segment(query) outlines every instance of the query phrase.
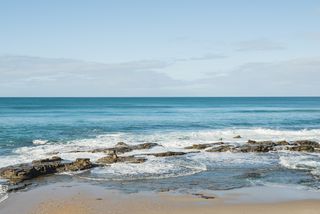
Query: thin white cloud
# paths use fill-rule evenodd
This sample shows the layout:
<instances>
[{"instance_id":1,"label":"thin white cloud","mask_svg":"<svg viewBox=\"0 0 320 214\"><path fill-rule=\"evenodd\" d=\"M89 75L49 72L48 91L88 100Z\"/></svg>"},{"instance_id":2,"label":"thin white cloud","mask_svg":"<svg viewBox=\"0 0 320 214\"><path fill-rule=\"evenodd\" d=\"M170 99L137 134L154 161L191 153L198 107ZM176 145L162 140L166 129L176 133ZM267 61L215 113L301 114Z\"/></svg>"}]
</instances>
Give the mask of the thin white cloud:
<instances>
[{"instance_id":1,"label":"thin white cloud","mask_svg":"<svg viewBox=\"0 0 320 214\"><path fill-rule=\"evenodd\" d=\"M2 56L0 59L0 96L22 96L26 95L31 96L45 96L46 92L51 91L58 95L66 94L71 96L85 94L91 94L93 97L95 93L109 95L116 94L120 90L127 90L128 94L134 93L134 90L147 90L151 88L157 88L159 91L162 88L178 86L184 83L180 80L176 80L157 70L170 66L170 62L151 60L147 60L118 63L113 63L107 64L68 59L56 59L36 57L20 56Z\"/></svg>"},{"instance_id":2,"label":"thin white cloud","mask_svg":"<svg viewBox=\"0 0 320 214\"><path fill-rule=\"evenodd\" d=\"M189 58L192 60L204 60L215 59L219 59L226 58L227 56L220 54L208 53L200 57L195 57Z\"/></svg>"},{"instance_id":3,"label":"thin white cloud","mask_svg":"<svg viewBox=\"0 0 320 214\"><path fill-rule=\"evenodd\" d=\"M234 49L237 51L266 51L283 50L287 48L283 45L283 44L266 39L253 39L255 40L250 40L238 42L234 44L236 48Z\"/></svg>"},{"instance_id":4,"label":"thin white cloud","mask_svg":"<svg viewBox=\"0 0 320 214\"><path fill-rule=\"evenodd\" d=\"M208 76L208 78L196 81L197 84L202 83L203 87L214 92L217 96L220 94L234 96L271 96L288 95L292 96L299 95L309 95L320 96L320 58L304 58L302 59L296 59L284 61L272 62L248 63L229 71L225 71L218 75L215 72Z\"/></svg>"},{"instance_id":5,"label":"thin white cloud","mask_svg":"<svg viewBox=\"0 0 320 214\"><path fill-rule=\"evenodd\" d=\"M182 61L200 61L205 60L222 59L227 57L227 56L220 54L210 53L206 53L208 54L205 54L201 56L196 57L182 58L175 59L175 61L179 62Z\"/></svg>"},{"instance_id":6,"label":"thin white cloud","mask_svg":"<svg viewBox=\"0 0 320 214\"><path fill-rule=\"evenodd\" d=\"M319 96L320 86L320 58L307 58L273 62L258 62L248 63L230 70L222 70L218 72L209 73L206 78L190 81L184 81L170 77L161 71L174 63L169 61L145 60L139 61L107 64L67 59L55 59L35 57L19 56L2 56L0 59L0 96L242 96L315 95Z\"/></svg>"}]
</instances>

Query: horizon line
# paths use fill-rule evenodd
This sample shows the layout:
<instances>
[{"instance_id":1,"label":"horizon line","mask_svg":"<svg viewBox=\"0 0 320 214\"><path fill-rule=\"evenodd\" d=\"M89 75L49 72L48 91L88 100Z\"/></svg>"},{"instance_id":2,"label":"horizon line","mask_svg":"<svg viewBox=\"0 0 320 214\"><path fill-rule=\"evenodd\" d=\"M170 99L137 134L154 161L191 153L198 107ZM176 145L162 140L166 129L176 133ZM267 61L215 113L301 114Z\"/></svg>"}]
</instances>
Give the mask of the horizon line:
<instances>
[{"instance_id":1,"label":"horizon line","mask_svg":"<svg viewBox=\"0 0 320 214\"><path fill-rule=\"evenodd\" d=\"M320 98L320 94L319 96L305 95L307 96L288 96L283 95L279 96L0 96L0 100L2 98Z\"/></svg>"}]
</instances>

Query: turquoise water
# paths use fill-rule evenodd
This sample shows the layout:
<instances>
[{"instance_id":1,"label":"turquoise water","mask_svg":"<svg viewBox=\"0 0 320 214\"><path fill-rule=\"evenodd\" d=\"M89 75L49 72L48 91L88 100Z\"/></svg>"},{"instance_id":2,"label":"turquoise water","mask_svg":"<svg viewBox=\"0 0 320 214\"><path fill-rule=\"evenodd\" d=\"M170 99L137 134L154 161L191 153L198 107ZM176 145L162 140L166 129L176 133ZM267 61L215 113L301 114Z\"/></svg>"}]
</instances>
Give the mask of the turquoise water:
<instances>
[{"instance_id":1,"label":"turquoise water","mask_svg":"<svg viewBox=\"0 0 320 214\"><path fill-rule=\"evenodd\" d=\"M71 153L72 150L86 150L96 148L110 147L121 141L131 144L146 142L155 142L162 145L145 152L172 151L183 151L183 147L198 143L208 143L222 140L228 142L241 144L249 139L260 140L292 140L307 139L320 141L320 97L300 97L292 98L288 97L266 98L224 98L219 98L0 98L0 167L47 157L57 152L63 159L72 160L78 157L89 157L94 161L105 154L79 153ZM320 157L316 154L291 154L287 153L271 154L232 154L228 153L216 154L202 152L181 157L158 159L150 157L147 162L139 165L127 164L117 164L107 168L98 168L75 176L81 179L93 180L102 182L107 181L105 185L118 186L121 181L121 187L130 188L134 187L142 189L166 187L175 188L188 188L225 189L256 185L294 185L318 190L318 177L320 173ZM234 139L234 135L241 135L242 139ZM259 176L253 177L251 172L258 172Z\"/></svg>"},{"instance_id":2,"label":"turquoise water","mask_svg":"<svg viewBox=\"0 0 320 214\"><path fill-rule=\"evenodd\" d=\"M2 149L26 145L30 145L34 139L47 139L53 141L62 141L82 138L95 137L96 135L114 132L138 132L136 133L171 131L192 131L218 129L257 128L263 128L283 130L320 129L320 98L0 98L0 144Z\"/></svg>"}]
</instances>

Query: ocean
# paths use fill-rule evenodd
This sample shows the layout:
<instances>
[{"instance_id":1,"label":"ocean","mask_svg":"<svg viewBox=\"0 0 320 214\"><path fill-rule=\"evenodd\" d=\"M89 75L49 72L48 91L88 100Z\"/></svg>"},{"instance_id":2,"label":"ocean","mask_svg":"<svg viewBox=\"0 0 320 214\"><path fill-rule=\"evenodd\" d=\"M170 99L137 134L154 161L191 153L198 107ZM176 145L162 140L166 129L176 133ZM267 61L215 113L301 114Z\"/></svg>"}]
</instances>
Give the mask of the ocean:
<instances>
[{"instance_id":1,"label":"ocean","mask_svg":"<svg viewBox=\"0 0 320 214\"><path fill-rule=\"evenodd\" d=\"M132 151L127 155L142 155L148 153L167 151L185 151L184 147L196 144L203 144L223 141L229 143L242 144L250 140L284 140L288 141L309 140L320 142L320 97L199 97L195 98L0 98L0 167L21 163L27 163L37 159L51 157L54 153L67 160L73 160L79 157L87 157L94 161L106 154L86 152L93 149L111 147L120 141L129 144L156 143L160 145L147 150ZM298 153L285 151L264 153L235 153L227 152L213 153L202 151L181 156L162 158L148 156L147 162L139 164L117 163L110 166L96 168L84 172L64 174L73 178L127 191L171 189L190 191L195 189L222 190L254 186L291 186L317 192L320 187L320 153ZM242 138L234 138L238 134Z\"/></svg>"}]
</instances>

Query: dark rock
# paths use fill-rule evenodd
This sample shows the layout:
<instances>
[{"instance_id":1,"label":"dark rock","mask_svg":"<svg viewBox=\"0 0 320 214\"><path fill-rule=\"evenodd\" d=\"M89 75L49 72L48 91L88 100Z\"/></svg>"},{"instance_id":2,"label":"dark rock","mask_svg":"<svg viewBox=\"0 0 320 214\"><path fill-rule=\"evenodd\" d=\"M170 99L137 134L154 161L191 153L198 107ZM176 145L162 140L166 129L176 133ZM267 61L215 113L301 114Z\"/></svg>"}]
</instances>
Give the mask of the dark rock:
<instances>
[{"instance_id":1,"label":"dark rock","mask_svg":"<svg viewBox=\"0 0 320 214\"><path fill-rule=\"evenodd\" d=\"M146 143L135 145L129 145L122 142L120 142L116 144L115 147L111 148L107 148L97 149L89 151L89 152L98 153L102 153L113 154L114 152L118 154L123 154L134 150L138 150L149 149L153 147L158 146L158 144L154 143Z\"/></svg>"},{"instance_id":2,"label":"dark rock","mask_svg":"<svg viewBox=\"0 0 320 214\"><path fill-rule=\"evenodd\" d=\"M273 151L275 150L273 146L272 145L264 144L259 144L257 145L243 145L239 147L234 150L236 152L241 152L245 153L250 152L258 152L258 153L262 152L266 152Z\"/></svg>"},{"instance_id":3,"label":"dark rock","mask_svg":"<svg viewBox=\"0 0 320 214\"><path fill-rule=\"evenodd\" d=\"M174 156L178 156L187 154L189 153L183 152L177 152L168 151L168 152L157 153L149 154L146 155L152 155L156 157L163 157Z\"/></svg>"},{"instance_id":4,"label":"dark rock","mask_svg":"<svg viewBox=\"0 0 320 214\"><path fill-rule=\"evenodd\" d=\"M130 152L134 149L129 148L131 147L119 146L121 147L107 148L95 149L91 151L88 152L97 153L102 153L113 154L115 151L117 154L121 154L125 153Z\"/></svg>"},{"instance_id":5,"label":"dark rock","mask_svg":"<svg viewBox=\"0 0 320 214\"><path fill-rule=\"evenodd\" d=\"M186 147L183 149L194 149L201 150L211 147L215 145L221 145L225 143L221 142L216 142L218 143L203 144L194 144L191 146Z\"/></svg>"},{"instance_id":6,"label":"dark rock","mask_svg":"<svg viewBox=\"0 0 320 214\"><path fill-rule=\"evenodd\" d=\"M196 149L200 150L205 149L209 147L211 147L211 145L209 144L194 144L191 146L186 147L183 149Z\"/></svg>"},{"instance_id":7,"label":"dark rock","mask_svg":"<svg viewBox=\"0 0 320 214\"><path fill-rule=\"evenodd\" d=\"M206 152L225 152L230 151L235 148L233 147L235 146L229 145L222 145L220 146L214 147L210 149L206 150Z\"/></svg>"},{"instance_id":8,"label":"dark rock","mask_svg":"<svg viewBox=\"0 0 320 214\"><path fill-rule=\"evenodd\" d=\"M208 196L200 193L196 193L192 195L194 195L200 197L198 198L209 199L215 199L215 197L213 196Z\"/></svg>"},{"instance_id":9,"label":"dark rock","mask_svg":"<svg viewBox=\"0 0 320 214\"><path fill-rule=\"evenodd\" d=\"M44 175L52 174L57 172L70 171L74 171L88 169L94 167L95 165L91 163L89 159L77 159L75 162L67 163L60 158L55 156L51 158L32 161L31 163L21 164L5 167L0 170L0 177L7 179L14 183L18 183L23 181Z\"/></svg>"},{"instance_id":10,"label":"dark rock","mask_svg":"<svg viewBox=\"0 0 320 214\"><path fill-rule=\"evenodd\" d=\"M61 161L61 159L55 157L51 159L44 159L33 161L32 163L28 164L20 164L3 168L0 171L0 176L3 178L11 180L13 182L18 182L40 176L40 175L51 174L57 172L57 168L63 167L64 164Z\"/></svg>"},{"instance_id":11,"label":"dark rock","mask_svg":"<svg viewBox=\"0 0 320 214\"><path fill-rule=\"evenodd\" d=\"M261 141L247 140L249 141L245 144L237 147L230 145L223 145L206 150L206 151L211 152L224 152L228 151L235 152L244 152L242 153L251 152L263 153L267 152L280 150L285 149L292 151L305 152L320 152L320 146L318 142L306 140L299 141L295 141L295 142L290 144L289 142L282 140L284 141L279 141L275 142L271 141Z\"/></svg>"},{"instance_id":12,"label":"dark rock","mask_svg":"<svg viewBox=\"0 0 320 214\"><path fill-rule=\"evenodd\" d=\"M116 154L112 154L105 157L101 158L97 160L97 163L102 164L110 164L122 162L133 163L142 163L146 161L147 160L146 158L131 156L117 156Z\"/></svg>"},{"instance_id":13,"label":"dark rock","mask_svg":"<svg viewBox=\"0 0 320 214\"><path fill-rule=\"evenodd\" d=\"M152 148L156 146L158 146L158 144L156 143L142 143L144 144L140 144L131 146L129 147L133 150L137 150L148 149Z\"/></svg>"},{"instance_id":14,"label":"dark rock","mask_svg":"<svg viewBox=\"0 0 320 214\"><path fill-rule=\"evenodd\" d=\"M266 152L273 151L275 150L274 145L274 143L272 142L267 141L263 142L250 141L248 142L250 143L239 146L227 145L223 145L206 150L208 152L225 152L229 151L234 152L244 152L242 153L251 152Z\"/></svg>"},{"instance_id":15,"label":"dark rock","mask_svg":"<svg viewBox=\"0 0 320 214\"><path fill-rule=\"evenodd\" d=\"M52 158L49 158L37 160L32 161L33 166L34 165L45 164L50 163L61 162L62 160L61 158L57 156L53 156Z\"/></svg>"},{"instance_id":16,"label":"dark rock","mask_svg":"<svg viewBox=\"0 0 320 214\"><path fill-rule=\"evenodd\" d=\"M213 196L202 195L201 197L200 195L200 198L207 199L215 199L215 197Z\"/></svg>"},{"instance_id":17,"label":"dark rock","mask_svg":"<svg viewBox=\"0 0 320 214\"><path fill-rule=\"evenodd\" d=\"M288 143L290 142L284 140L282 141L260 141L248 140L246 144L239 146L227 145L227 144L211 148L205 151L210 152L224 152L228 151L235 152L244 152L242 153L251 152L263 153L267 152L281 150L286 149L291 151L306 152L320 152L320 145L318 142L307 140L296 141L292 143ZM204 146L196 144L190 147L186 147L186 149L202 149L206 147L209 147L210 144L204 144Z\"/></svg>"},{"instance_id":18,"label":"dark rock","mask_svg":"<svg viewBox=\"0 0 320 214\"><path fill-rule=\"evenodd\" d=\"M73 162L64 164L64 165L63 169L58 169L58 171L77 171L89 169L94 167L94 163L93 165L89 158L78 158Z\"/></svg>"},{"instance_id":19,"label":"dark rock","mask_svg":"<svg viewBox=\"0 0 320 214\"><path fill-rule=\"evenodd\" d=\"M312 146L308 145L302 145L298 146L288 147L288 150L292 151L305 152L314 152L315 150L316 149Z\"/></svg>"},{"instance_id":20,"label":"dark rock","mask_svg":"<svg viewBox=\"0 0 320 214\"><path fill-rule=\"evenodd\" d=\"M253 140L249 140L248 139L247 144L256 144L258 142Z\"/></svg>"},{"instance_id":21,"label":"dark rock","mask_svg":"<svg viewBox=\"0 0 320 214\"><path fill-rule=\"evenodd\" d=\"M168 188L162 188L157 191L159 192L169 192L171 190Z\"/></svg>"},{"instance_id":22,"label":"dark rock","mask_svg":"<svg viewBox=\"0 0 320 214\"><path fill-rule=\"evenodd\" d=\"M260 141L248 140L247 144L251 144L258 145L256 144L261 145L265 145L274 146L277 144L272 141Z\"/></svg>"},{"instance_id":23,"label":"dark rock","mask_svg":"<svg viewBox=\"0 0 320 214\"><path fill-rule=\"evenodd\" d=\"M278 141L274 143L278 146L283 146L290 145L289 142L288 142L284 140L280 141Z\"/></svg>"},{"instance_id":24,"label":"dark rock","mask_svg":"<svg viewBox=\"0 0 320 214\"><path fill-rule=\"evenodd\" d=\"M305 146L310 146L316 148L320 148L320 144L319 143L315 141L305 140L298 140L300 141L296 141L292 144L296 145Z\"/></svg>"},{"instance_id":25,"label":"dark rock","mask_svg":"<svg viewBox=\"0 0 320 214\"><path fill-rule=\"evenodd\" d=\"M242 137L239 135L237 135L232 138L238 139Z\"/></svg>"}]
</instances>

